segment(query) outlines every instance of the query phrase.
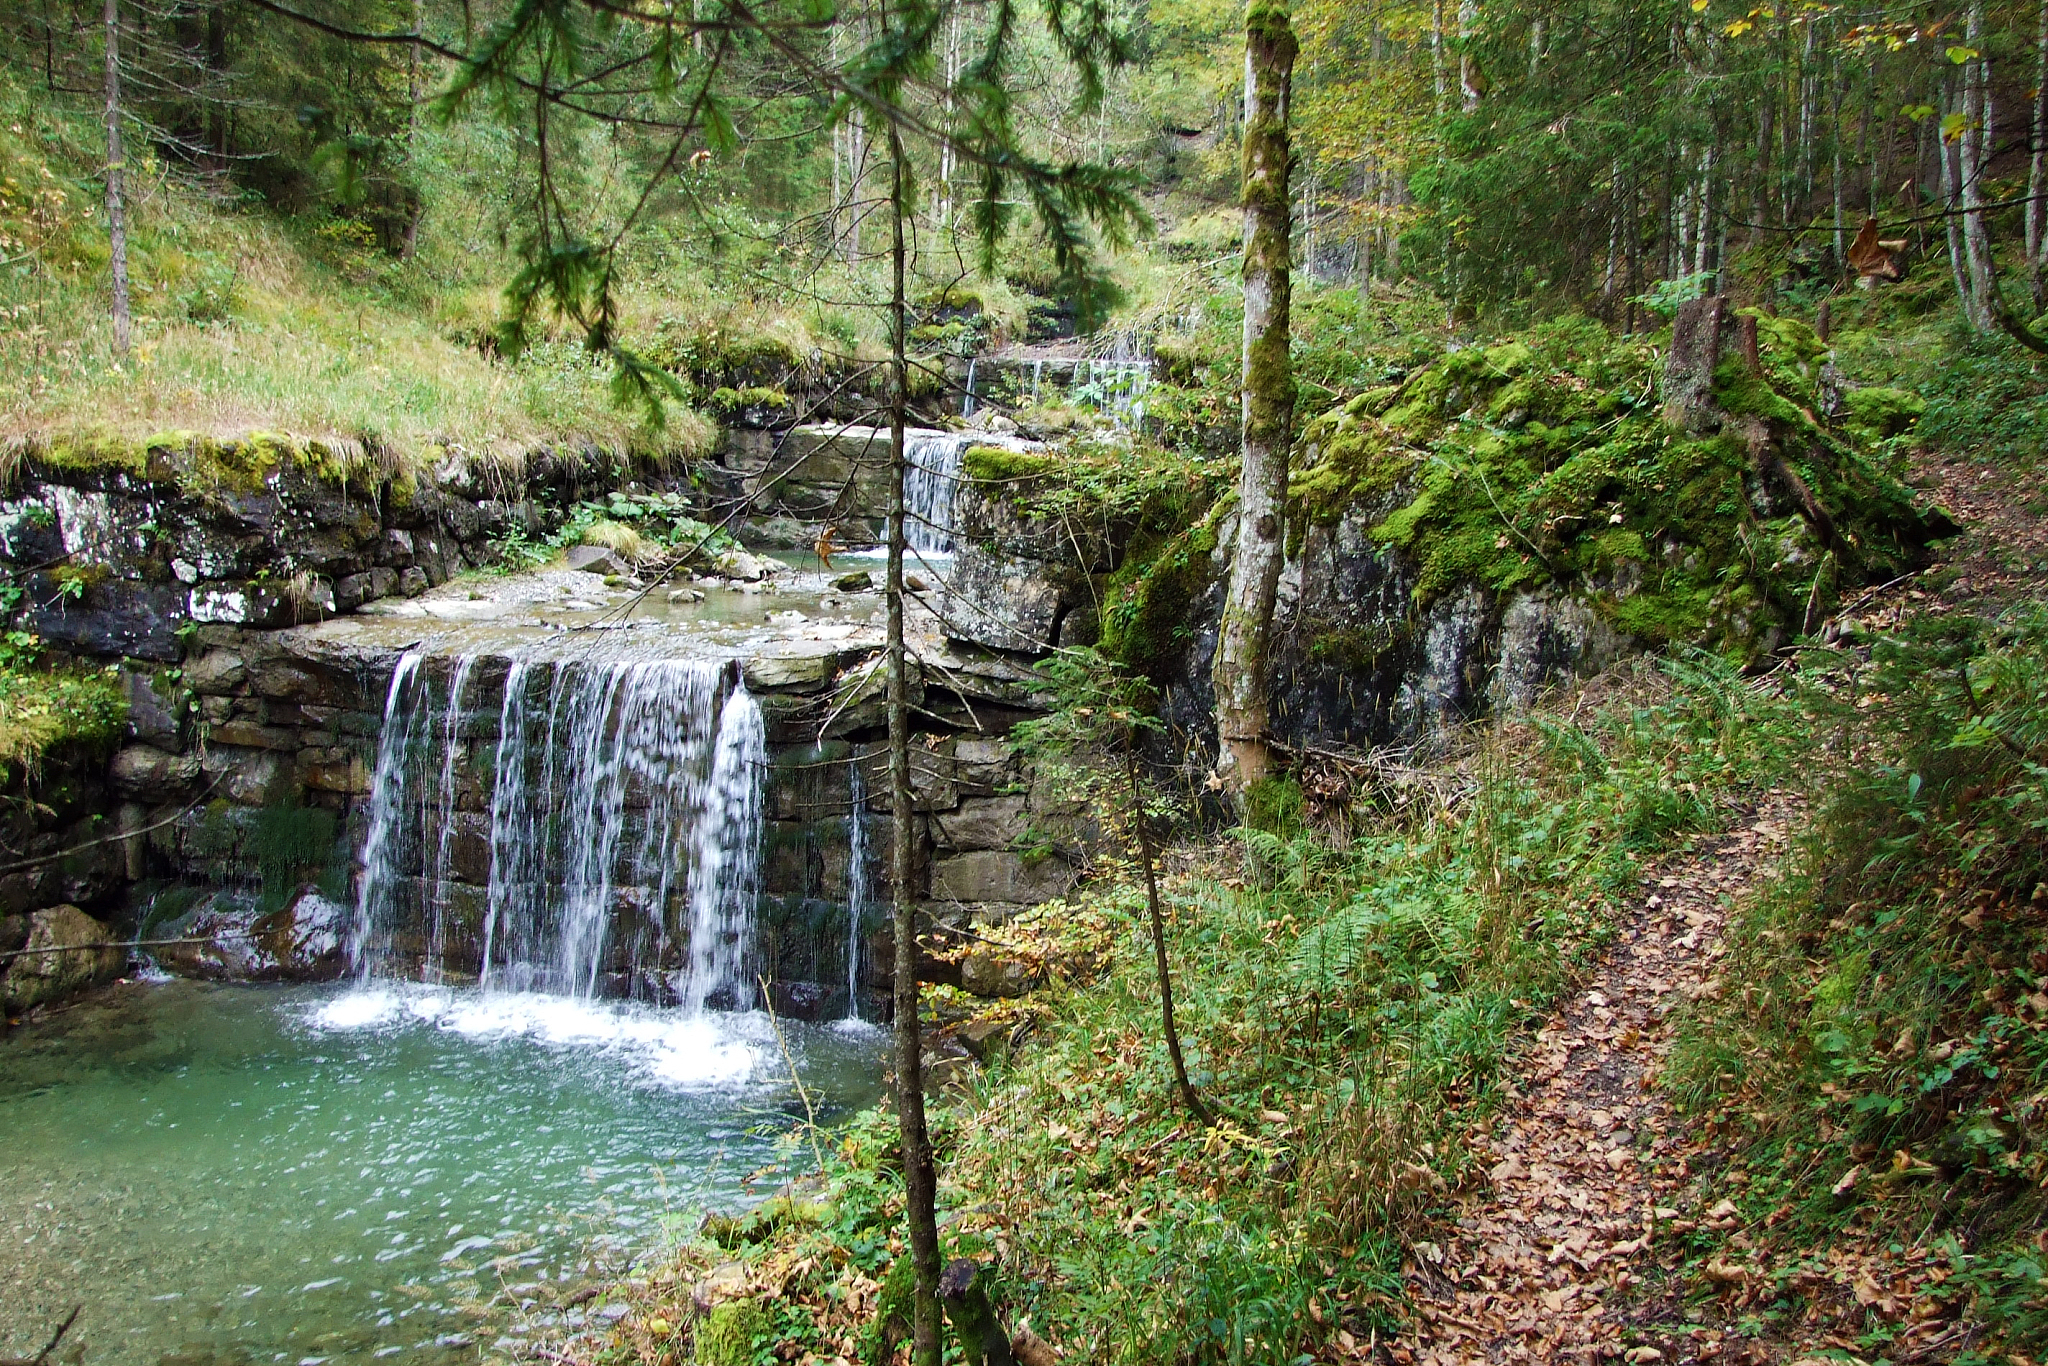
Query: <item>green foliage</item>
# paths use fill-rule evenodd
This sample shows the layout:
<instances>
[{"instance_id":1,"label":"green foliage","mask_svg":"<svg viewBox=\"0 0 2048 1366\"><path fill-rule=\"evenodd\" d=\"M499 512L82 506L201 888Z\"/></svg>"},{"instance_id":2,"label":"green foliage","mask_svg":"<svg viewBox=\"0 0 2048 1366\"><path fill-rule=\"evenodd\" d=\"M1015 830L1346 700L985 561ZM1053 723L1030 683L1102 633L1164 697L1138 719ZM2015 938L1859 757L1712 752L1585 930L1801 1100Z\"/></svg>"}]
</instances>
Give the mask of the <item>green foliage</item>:
<instances>
[{"instance_id":1,"label":"green foliage","mask_svg":"<svg viewBox=\"0 0 2048 1366\"><path fill-rule=\"evenodd\" d=\"M249 847L260 879L261 905L266 911L281 908L304 881L323 882L334 865L346 866L347 850L337 844L338 823L334 813L321 808L301 806L293 800L259 808L249 835Z\"/></svg>"},{"instance_id":2,"label":"green foliage","mask_svg":"<svg viewBox=\"0 0 2048 1366\"><path fill-rule=\"evenodd\" d=\"M1805 696L1825 745L1808 747L1817 809L1783 879L1735 916L1724 979L1737 986L1698 1004L1684 1021L1670 1077L1688 1105L1734 1118L1758 1178L1732 1194L1747 1212L1787 1206L1777 1238L1805 1246L1853 1223L1912 1242L1927 1228L1957 1228L1951 1265L1971 1312L1994 1330L1972 1361L2001 1360L2008 1350L2037 1355L2048 1339L2035 1234L2043 1213L2039 1180L2048 1167L2048 1118L2039 1099L2047 1083L2048 957L2041 949L2048 892L2048 615L2033 605L1999 622L1958 616L1923 619L1900 635L1867 642L1868 663L1849 653L1819 670ZM1865 1179L1840 1185L1860 1165Z\"/></svg>"},{"instance_id":3,"label":"green foliage","mask_svg":"<svg viewBox=\"0 0 2048 1366\"><path fill-rule=\"evenodd\" d=\"M105 749L117 741L127 716L127 700L115 666L94 670L46 667L35 662L40 644L32 634L11 630L0 638L0 774L11 775L34 769L47 754L66 746Z\"/></svg>"},{"instance_id":4,"label":"green foliage","mask_svg":"<svg viewBox=\"0 0 2048 1366\"><path fill-rule=\"evenodd\" d=\"M1916 438L1935 448L1995 462L2017 471L2038 468L2042 431L2048 428L2048 380L2033 357L2001 338L1960 337L1945 348L1918 387L1928 406L1916 430Z\"/></svg>"},{"instance_id":5,"label":"green foliage","mask_svg":"<svg viewBox=\"0 0 2048 1366\"><path fill-rule=\"evenodd\" d=\"M572 507L555 530L536 539L518 528L495 545L501 566L515 571L547 565L571 545L600 544L637 558L682 557L689 560L709 560L737 546L737 541L721 528L715 528L697 519L687 497L676 493L634 494L614 491L603 501L585 500Z\"/></svg>"}]
</instances>

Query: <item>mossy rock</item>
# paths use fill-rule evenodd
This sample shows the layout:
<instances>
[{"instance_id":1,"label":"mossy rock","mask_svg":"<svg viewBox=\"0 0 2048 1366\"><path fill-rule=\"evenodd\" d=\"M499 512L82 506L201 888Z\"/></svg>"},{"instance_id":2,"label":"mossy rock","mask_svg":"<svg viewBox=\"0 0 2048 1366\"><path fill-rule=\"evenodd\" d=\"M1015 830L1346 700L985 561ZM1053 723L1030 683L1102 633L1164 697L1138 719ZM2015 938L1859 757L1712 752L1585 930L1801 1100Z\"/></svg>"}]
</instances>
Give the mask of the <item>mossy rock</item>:
<instances>
[{"instance_id":1,"label":"mossy rock","mask_svg":"<svg viewBox=\"0 0 2048 1366\"><path fill-rule=\"evenodd\" d=\"M1057 456L1036 452L1018 451L996 446L977 445L970 447L962 453L960 468L964 476L971 481L993 484L1016 484L1052 474L1060 469L1061 461Z\"/></svg>"},{"instance_id":2,"label":"mossy rock","mask_svg":"<svg viewBox=\"0 0 2048 1366\"><path fill-rule=\"evenodd\" d=\"M1211 557L1218 540L1214 511L1204 521L1179 534L1163 538L1142 533L1104 587L1099 646L1102 653L1148 678L1157 679L1170 672L1194 640L1191 606L1208 587L1213 574Z\"/></svg>"},{"instance_id":3,"label":"mossy rock","mask_svg":"<svg viewBox=\"0 0 2048 1366\"><path fill-rule=\"evenodd\" d=\"M769 1315L755 1299L730 1300L713 1308L695 1331L694 1359L701 1366L752 1366L758 1344L772 1333L773 1326Z\"/></svg>"},{"instance_id":4,"label":"mossy rock","mask_svg":"<svg viewBox=\"0 0 2048 1366\"><path fill-rule=\"evenodd\" d=\"M1854 435L1865 441L1876 441L1900 435L1911 429L1925 413L1928 405L1924 399L1908 391L1880 386L1873 386L1852 391L1844 395L1844 425Z\"/></svg>"},{"instance_id":5,"label":"mossy rock","mask_svg":"<svg viewBox=\"0 0 2048 1366\"><path fill-rule=\"evenodd\" d=\"M1909 422L1916 401L1895 393L1865 400L1870 418L1844 437L1814 420L1822 347L1810 329L1789 320L1759 318L1763 374L1729 355L1715 372L1714 396L1724 412L1771 423L1790 464L1834 519L1843 540L1833 554L1761 485L1744 440L1733 430L1694 436L1666 427L1658 402L1662 355L1644 339L1615 338L1586 323L1547 325L1504 343L1455 351L1392 385L1361 395L1306 424L1302 464L1289 487L1298 526L1367 517L1371 536L1413 562L1416 611L1461 585L1475 584L1505 595L1554 585L1587 595L1617 628L1647 643L1696 641L1752 658L1802 627L1812 601L1826 608L1838 583L1890 573L1913 560L1939 520L1915 510L1910 493L1856 448L1856 438ZM1374 642L1349 640L1338 631L1312 648L1362 667L1378 654Z\"/></svg>"}]
</instances>

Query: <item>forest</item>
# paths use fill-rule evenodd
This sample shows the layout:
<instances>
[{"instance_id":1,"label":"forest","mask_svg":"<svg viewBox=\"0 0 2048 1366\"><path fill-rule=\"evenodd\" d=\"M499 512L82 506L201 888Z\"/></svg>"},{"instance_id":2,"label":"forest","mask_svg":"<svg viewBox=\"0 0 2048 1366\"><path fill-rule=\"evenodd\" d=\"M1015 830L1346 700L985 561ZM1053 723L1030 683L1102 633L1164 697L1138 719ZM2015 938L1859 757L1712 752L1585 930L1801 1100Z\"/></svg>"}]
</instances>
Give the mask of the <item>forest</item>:
<instances>
[{"instance_id":1,"label":"forest","mask_svg":"<svg viewBox=\"0 0 2048 1366\"><path fill-rule=\"evenodd\" d=\"M2037 1363L2048 1345L2048 6L1646 0L0 0L0 1152L0 1366L492 1361L579 1366L990 1366L1510 1362Z\"/></svg>"}]
</instances>

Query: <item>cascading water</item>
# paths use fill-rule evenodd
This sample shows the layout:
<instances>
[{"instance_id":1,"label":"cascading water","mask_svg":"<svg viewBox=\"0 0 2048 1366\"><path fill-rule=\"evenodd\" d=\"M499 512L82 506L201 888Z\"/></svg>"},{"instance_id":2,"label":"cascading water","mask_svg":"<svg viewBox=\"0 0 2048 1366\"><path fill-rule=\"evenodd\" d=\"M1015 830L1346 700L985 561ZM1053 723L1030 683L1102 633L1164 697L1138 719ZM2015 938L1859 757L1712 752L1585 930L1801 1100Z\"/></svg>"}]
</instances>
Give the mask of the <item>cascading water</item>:
<instances>
[{"instance_id":1,"label":"cascading water","mask_svg":"<svg viewBox=\"0 0 2048 1366\"><path fill-rule=\"evenodd\" d=\"M974 439L965 435L943 432L906 432L905 453L907 468L905 478L905 540L911 549L925 555L949 555L953 553L954 499L959 485L962 454Z\"/></svg>"},{"instance_id":2,"label":"cascading water","mask_svg":"<svg viewBox=\"0 0 2048 1366\"><path fill-rule=\"evenodd\" d=\"M848 902L847 985L849 996L848 1020L858 1023L861 1019L859 978L862 922L869 893L867 832L864 820L865 795L864 782L859 765L851 765L850 787L851 801L848 819L849 862L848 869Z\"/></svg>"},{"instance_id":3,"label":"cascading water","mask_svg":"<svg viewBox=\"0 0 2048 1366\"><path fill-rule=\"evenodd\" d=\"M486 715L474 706L476 657L453 659L442 684L421 653L410 652L394 671L375 771L352 958L360 976L404 974L417 958L428 981L459 960L487 986L586 997L610 993L677 995L689 1007L751 1002L747 965L757 891L765 733L760 712L728 664L707 660L603 658L509 660L497 715L495 759L470 731L487 732ZM493 778L484 810L477 778L487 761Z\"/></svg>"}]
</instances>

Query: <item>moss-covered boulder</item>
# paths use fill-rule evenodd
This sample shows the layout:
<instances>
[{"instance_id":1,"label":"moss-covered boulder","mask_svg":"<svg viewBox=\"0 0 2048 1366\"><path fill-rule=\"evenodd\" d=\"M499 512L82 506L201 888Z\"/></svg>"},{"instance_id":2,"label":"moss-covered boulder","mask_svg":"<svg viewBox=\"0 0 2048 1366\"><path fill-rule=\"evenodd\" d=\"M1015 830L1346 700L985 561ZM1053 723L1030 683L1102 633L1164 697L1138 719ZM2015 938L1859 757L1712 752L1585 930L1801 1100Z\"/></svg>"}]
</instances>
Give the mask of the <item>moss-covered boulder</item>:
<instances>
[{"instance_id":1,"label":"moss-covered boulder","mask_svg":"<svg viewBox=\"0 0 2048 1366\"><path fill-rule=\"evenodd\" d=\"M1303 529L1375 509L1371 538L1411 561L1417 610L1470 586L1501 595L1559 591L1585 598L1613 628L1647 644L1695 643L1754 659L1819 621L1846 588L1900 571L1945 527L1858 443L1871 425L1894 427L1911 405L1860 399L1869 420L1835 429L1816 417L1823 345L1801 323L1734 315L1715 319L1714 356L1687 406L1700 420L1667 421L1661 338L1615 338L1593 322L1560 323L1490 347L1469 347L1312 421L1306 431L1293 493ZM1721 343L1722 332L1755 338L1756 361Z\"/></svg>"}]
</instances>

